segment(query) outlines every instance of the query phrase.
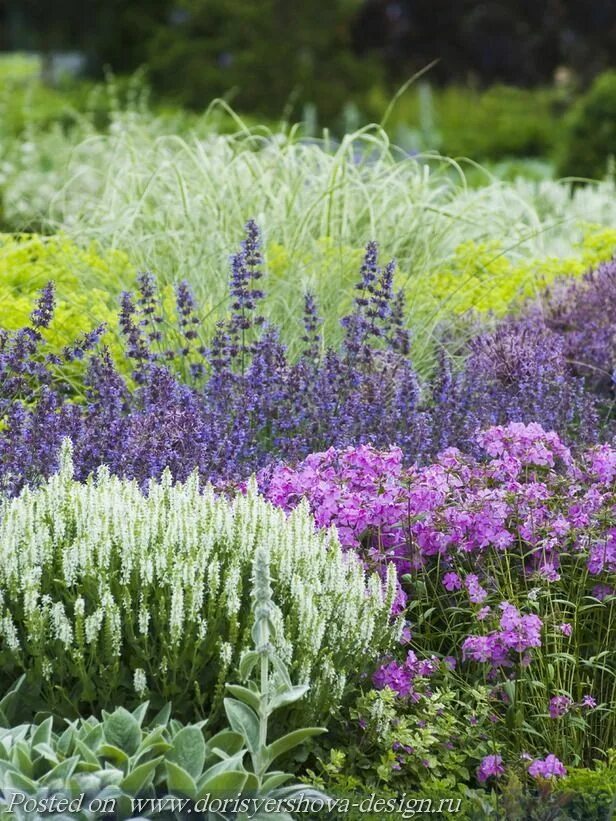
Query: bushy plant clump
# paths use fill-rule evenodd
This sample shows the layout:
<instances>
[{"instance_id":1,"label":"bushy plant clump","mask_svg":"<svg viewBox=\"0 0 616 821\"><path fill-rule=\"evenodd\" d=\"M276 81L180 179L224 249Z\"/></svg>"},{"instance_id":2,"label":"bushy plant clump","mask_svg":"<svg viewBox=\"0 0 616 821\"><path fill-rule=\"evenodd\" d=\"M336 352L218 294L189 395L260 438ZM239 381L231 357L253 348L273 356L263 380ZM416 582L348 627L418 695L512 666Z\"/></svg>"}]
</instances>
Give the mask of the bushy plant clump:
<instances>
[{"instance_id":1,"label":"bushy plant clump","mask_svg":"<svg viewBox=\"0 0 616 821\"><path fill-rule=\"evenodd\" d=\"M400 449L382 453L368 447L315 454L295 467L280 466L260 478L267 497L288 510L306 498L319 525L337 525L343 545L360 551L369 567L393 561L408 593L408 615L414 650L453 658L457 674L467 685L490 684L494 697L493 755L531 755L530 761L552 755L570 764L589 762L613 744L616 695L614 615L616 567L616 530L614 486L616 475L616 449L607 445L590 448L575 459L555 433L546 433L539 425L514 423L486 430L477 438L486 458L480 461L448 448L431 466L404 468ZM407 660L384 667L375 681L407 698L413 696L417 665ZM543 764L537 764L529 775L541 775Z\"/></svg>"},{"instance_id":2,"label":"bushy plant clump","mask_svg":"<svg viewBox=\"0 0 616 821\"><path fill-rule=\"evenodd\" d=\"M61 471L37 489L0 503L1 679L5 687L24 671L31 686L39 686L43 704L60 715L74 715L78 709L106 707L120 702L129 708L147 695L155 705L171 699L179 717L193 718L219 709L225 681L250 643L249 581L255 552L260 544L269 547L276 607L270 618L281 627L279 653L301 682L312 684L305 710L322 717L341 700L347 678L356 678L392 637L390 614L396 590L395 575L366 577L361 561L343 554L334 534L316 530L305 506L289 517L256 495L255 487L231 502L217 496L211 487L201 488L195 474L184 484L174 485L168 472L160 483L150 482L145 496L136 483L112 477L105 468L85 484L73 480L70 450L65 447Z\"/></svg>"},{"instance_id":3,"label":"bushy plant clump","mask_svg":"<svg viewBox=\"0 0 616 821\"><path fill-rule=\"evenodd\" d=\"M610 70L599 75L594 81L590 89L575 103L565 121L563 132L563 138L559 147L558 170L560 174L581 178L601 178L606 174L610 160L613 164L616 141L616 71Z\"/></svg>"},{"instance_id":4,"label":"bushy plant clump","mask_svg":"<svg viewBox=\"0 0 616 821\"><path fill-rule=\"evenodd\" d=\"M397 444L407 459L424 461L451 444L473 449L476 428L511 421L537 421L550 428L592 440L597 428L595 401L584 389L584 380L570 370L558 334L528 319L481 334L471 343L467 365L457 370L444 355L431 382L421 382L412 363L410 335L404 321L404 295L393 287L394 263L380 267L375 243L368 245L350 312L340 319L343 340L338 349L323 349L317 305L310 293L304 299L302 353L293 359L261 312L263 265L258 228L251 221L241 251L232 258L230 313L206 345L199 335L200 322L194 297L185 282L176 288L175 325L171 324L153 276L140 275L138 296L123 294L119 320L125 343L125 356L117 368L107 350L93 354L104 329L88 332L60 352L47 352L44 341L53 319L54 289L46 285L27 327L0 335L0 372L4 381L0 395L0 483L9 494L57 469L59 446L65 435L73 440L76 474L81 480L103 463L115 474L145 483L168 467L176 479L186 479L195 468L206 479L228 482L279 459L296 460L326 447L370 443L381 448ZM80 379L65 379L62 371L83 361Z\"/></svg>"},{"instance_id":5,"label":"bushy plant clump","mask_svg":"<svg viewBox=\"0 0 616 821\"><path fill-rule=\"evenodd\" d=\"M58 349L70 343L78 333L82 333L103 322L112 327L117 316L117 299L122 289L122 284L132 273L128 257L122 252L115 250L103 252L93 246L87 249L81 248L64 236L47 237L29 234L14 235L0 234L0 299L2 306L2 328L16 330L27 324L37 292L51 280L55 283L56 298L53 325L45 331L45 340L53 348Z\"/></svg>"},{"instance_id":6,"label":"bushy plant clump","mask_svg":"<svg viewBox=\"0 0 616 821\"><path fill-rule=\"evenodd\" d=\"M537 325L542 323L562 340L563 352L573 372L584 377L586 384L595 392L609 401L614 399L614 391L616 384L616 332L613 319L616 308L616 257L612 261L602 264L578 281L559 280L544 296L542 301L531 306L527 313Z\"/></svg>"},{"instance_id":7,"label":"bushy plant clump","mask_svg":"<svg viewBox=\"0 0 616 821\"><path fill-rule=\"evenodd\" d=\"M552 256L517 260L510 257L502 243L494 242L480 244L472 241L463 243L457 248L448 262L443 264L432 276L426 277L419 287L425 291L425 301L433 300L435 312L439 306L442 313L446 309L458 315L468 311L488 312L501 317L520 305L521 301L533 297L542 298L544 290L558 279L578 278L610 259L616 251L616 230L594 226L575 249L575 256L567 257Z\"/></svg>"}]
</instances>

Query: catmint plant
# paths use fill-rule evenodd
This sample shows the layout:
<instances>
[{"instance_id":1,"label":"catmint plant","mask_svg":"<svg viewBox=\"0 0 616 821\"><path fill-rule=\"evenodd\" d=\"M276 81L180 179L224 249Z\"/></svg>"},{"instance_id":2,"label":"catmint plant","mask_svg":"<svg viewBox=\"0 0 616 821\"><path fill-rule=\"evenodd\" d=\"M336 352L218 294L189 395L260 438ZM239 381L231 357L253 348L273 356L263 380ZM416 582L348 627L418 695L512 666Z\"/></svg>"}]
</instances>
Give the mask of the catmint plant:
<instances>
[{"instance_id":1,"label":"catmint plant","mask_svg":"<svg viewBox=\"0 0 616 821\"><path fill-rule=\"evenodd\" d=\"M144 487L167 468L182 482L196 469L202 478L226 485L278 461L294 462L325 448L369 444L379 448L400 447L407 462L426 463L445 447L455 446L476 453L475 431L493 424L537 422L583 443L610 434L609 405L587 391L587 372L573 366L570 345L556 327L531 318L504 321L493 330L480 330L463 350L456 364L443 352L434 375L421 379L413 365L403 292L395 290L395 263L380 266L376 243L367 246L351 312L341 319L344 339L337 349L325 347L317 306L311 295L305 297L303 349L292 359L279 329L267 323L263 287L265 264L258 227L252 220L246 226L246 238L231 264L229 311L208 340L200 329L200 309L185 281L176 287L175 316L169 315L153 275L139 274L136 293L122 294L118 321L126 355L116 362L104 347L103 328L94 329L58 351L48 349L44 332L53 321L54 293L51 285L44 288L29 325L15 332L0 331L0 489L10 495L51 475L57 468L62 438L72 438L76 474L82 481L104 463L114 474L135 479ZM71 380L64 378L70 362Z\"/></svg>"}]
</instances>

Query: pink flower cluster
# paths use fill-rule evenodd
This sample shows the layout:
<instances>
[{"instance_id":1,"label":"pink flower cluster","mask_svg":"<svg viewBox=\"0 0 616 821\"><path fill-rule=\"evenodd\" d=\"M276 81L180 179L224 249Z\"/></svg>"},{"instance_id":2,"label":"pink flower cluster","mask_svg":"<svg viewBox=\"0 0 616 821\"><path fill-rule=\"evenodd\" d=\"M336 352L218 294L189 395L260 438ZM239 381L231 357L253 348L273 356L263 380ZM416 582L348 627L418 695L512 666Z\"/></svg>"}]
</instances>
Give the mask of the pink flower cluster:
<instances>
[{"instance_id":1,"label":"pink flower cluster","mask_svg":"<svg viewBox=\"0 0 616 821\"><path fill-rule=\"evenodd\" d=\"M495 426L478 434L477 439L488 455L501 462L504 468L509 469L516 464L522 466L529 465L553 468L559 459L566 465L572 465L572 458L569 449L564 446L555 432L547 432L537 423L524 424L515 422L504 426Z\"/></svg>"},{"instance_id":2,"label":"pink flower cluster","mask_svg":"<svg viewBox=\"0 0 616 821\"><path fill-rule=\"evenodd\" d=\"M507 602L503 602L500 606L503 611L500 620L500 630L481 636L470 636L465 639L462 646L463 659L481 662L488 662L495 666L509 666L519 659L519 655L527 653L531 648L541 646L541 630L543 625L541 619L536 614L521 615L518 609Z\"/></svg>"},{"instance_id":3,"label":"pink flower cluster","mask_svg":"<svg viewBox=\"0 0 616 821\"><path fill-rule=\"evenodd\" d=\"M490 777L498 778L504 774L505 770L502 757L497 754L485 756L477 769L477 778L480 783L485 783Z\"/></svg>"},{"instance_id":4,"label":"pink flower cluster","mask_svg":"<svg viewBox=\"0 0 616 821\"><path fill-rule=\"evenodd\" d=\"M530 776L536 779L548 779L566 776L567 770L560 760L554 754L548 754L545 759L535 759L528 768L528 772Z\"/></svg>"},{"instance_id":5,"label":"pink flower cluster","mask_svg":"<svg viewBox=\"0 0 616 821\"><path fill-rule=\"evenodd\" d=\"M359 548L365 536L375 534L368 543L369 553L378 559L395 558L397 548L403 548L407 542L401 526L408 512L402 451L396 447L384 453L367 445L340 451L332 448L325 452L312 454L294 468L282 466L264 470L259 477L261 487L272 502L286 510L292 509L303 499L307 499L318 526L325 527L335 524L342 544L347 547Z\"/></svg>"},{"instance_id":6,"label":"pink flower cluster","mask_svg":"<svg viewBox=\"0 0 616 821\"><path fill-rule=\"evenodd\" d=\"M591 575L604 577L616 573L616 449L606 445L590 449L576 461L554 432L546 432L537 424L513 423L479 432L477 439L487 456L483 459L470 458L453 449L445 450L432 465L404 467L401 450L379 451L368 445L313 454L295 467L279 466L263 471L259 477L261 489L270 500L288 510L306 498L319 526L336 525L343 546L360 549L367 562L379 566L393 560L402 575L437 563L442 572L442 584L449 593L465 590L472 603L480 604L489 593L489 577L481 571L486 554L507 552L518 557L518 568L525 577L534 576L540 584L559 581L563 557L583 558Z\"/></svg>"},{"instance_id":7,"label":"pink flower cluster","mask_svg":"<svg viewBox=\"0 0 616 821\"><path fill-rule=\"evenodd\" d=\"M402 664L392 661L382 665L373 675L373 684L378 690L388 687L402 697L417 701L420 697L414 690L413 686L416 679L430 677L436 672L439 662L435 659L419 659L413 651L409 651L405 660Z\"/></svg>"}]
</instances>

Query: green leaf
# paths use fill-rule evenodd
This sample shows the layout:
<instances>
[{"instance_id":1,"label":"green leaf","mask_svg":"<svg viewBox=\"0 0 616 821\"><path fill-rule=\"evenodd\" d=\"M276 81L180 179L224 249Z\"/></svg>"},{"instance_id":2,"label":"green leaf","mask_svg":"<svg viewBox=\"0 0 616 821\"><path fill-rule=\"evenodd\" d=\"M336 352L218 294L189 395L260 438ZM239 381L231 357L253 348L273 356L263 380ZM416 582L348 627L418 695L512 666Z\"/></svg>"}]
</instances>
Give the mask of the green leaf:
<instances>
[{"instance_id":1,"label":"green leaf","mask_svg":"<svg viewBox=\"0 0 616 821\"><path fill-rule=\"evenodd\" d=\"M265 748L265 754L269 763L273 762L276 758L301 744L309 738L322 734L328 731L324 728L304 728L293 731L285 735L273 742Z\"/></svg>"},{"instance_id":2,"label":"green leaf","mask_svg":"<svg viewBox=\"0 0 616 821\"><path fill-rule=\"evenodd\" d=\"M277 771L268 774L262 782L262 792L265 794L281 786L293 777L292 774Z\"/></svg>"},{"instance_id":3,"label":"green leaf","mask_svg":"<svg viewBox=\"0 0 616 821\"><path fill-rule=\"evenodd\" d=\"M103 729L105 738L108 744L117 747L129 756L134 754L138 749L141 739L141 731L139 723L135 717L125 709L121 707L116 709L113 713L105 717L103 724Z\"/></svg>"},{"instance_id":4,"label":"green leaf","mask_svg":"<svg viewBox=\"0 0 616 821\"><path fill-rule=\"evenodd\" d=\"M167 760L177 763L184 769L194 778L198 778L202 772L206 756L206 746L203 734L200 730L192 726L186 726L175 735L172 740L172 749L167 756Z\"/></svg>"},{"instance_id":5,"label":"green leaf","mask_svg":"<svg viewBox=\"0 0 616 821\"><path fill-rule=\"evenodd\" d=\"M12 711L17 699L18 693L24 683L26 676L22 675L8 690L0 701L0 710L6 719L10 719Z\"/></svg>"},{"instance_id":6,"label":"green leaf","mask_svg":"<svg viewBox=\"0 0 616 821\"><path fill-rule=\"evenodd\" d=\"M79 753L83 760L91 764L95 764L99 766L101 765L97 756L84 742L79 739L76 739L75 744L75 751Z\"/></svg>"},{"instance_id":7,"label":"green leaf","mask_svg":"<svg viewBox=\"0 0 616 821\"><path fill-rule=\"evenodd\" d=\"M136 761L148 753L163 754L172 749L172 744L166 741L164 734L166 729L162 726L157 726L143 739L137 752L133 758Z\"/></svg>"},{"instance_id":8,"label":"green leaf","mask_svg":"<svg viewBox=\"0 0 616 821\"><path fill-rule=\"evenodd\" d=\"M3 791L8 787L24 792L28 795L32 795L36 793L38 787L37 783L31 780L19 772L8 770L4 775Z\"/></svg>"},{"instance_id":9,"label":"green leaf","mask_svg":"<svg viewBox=\"0 0 616 821\"><path fill-rule=\"evenodd\" d=\"M171 713L171 703L167 703L155 716L150 723L150 726L154 727L157 726L165 726L168 724Z\"/></svg>"},{"instance_id":10,"label":"green leaf","mask_svg":"<svg viewBox=\"0 0 616 821\"><path fill-rule=\"evenodd\" d=\"M34 752L40 757L45 759L54 765L58 763L58 758L54 750L50 744L40 743L33 747Z\"/></svg>"},{"instance_id":11,"label":"green leaf","mask_svg":"<svg viewBox=\"0 0 616 821\"><path fill-rule=\"evenodd\" d=\"M61 762L43 776L40 780L40 784L48 784L56 780L64 782L68 780L72 776L79 761L79 756L74 756Z\"/></svg>"},{"instance_id":12,"label":"green leaf","mask_svg":"<svg viewBox=\"0 0 616 821\"><path fill-rule=\"evenodd\" d=\"M276 674L279 678L284 686L289 689L293 686L287 667L278 656L272 655L270 659Z\"/></svg>"},{"instance_id":13,"label":"green leaf","mask_svg":"<svg viewBox=\"0 0 616 821\"><path fill-rule=\"evenodd\" d=\"M100 745L104 740L104 731L102 722L95 725L97 726L84 728L85 732L79 735L80 740L92 751L96 751Z\"/></svg>"},{"instance_id":14,"label":"green leaf","mask_svg":"<svg viewBox=\"0 0 616 821\"><path fill-rule=\"evenodd\" d=\"M160 756L136 767L123 779L119 786L123 790L130 795L135 796L139 794L144 787L149 786L154 776L157 767L164 757Z\"/></svg>"},{"instance_id":15,"label":"green leaf","mask_svg":"<svg viewBox=\"0 0 616 821\"><path fill-rule=\"evenodd\" d=\"M295 702L299 700L305 695L309 688L309 685L298 685L290 688L286 688L281 692L273 696L269 703L269 709L268 713L270 714L275 710L281 707Z\"/></svg>"},{"instance_id":16,"label":"green leaf","mask_svg":"<svg viewBox=\"0 0 616 821\"><path fill-rule=\"evenodd\" d=\"M238 685L233 685L227 684L226 687L229 692L239 700L250 707L258 714L260 707L260 695L245 687Z\"/></svg>"},{"instance_id":17,"label":"green leaf","mask_svg":"<svg viewBox=\"0 0 616 821\"><path fill-rule=\"evenodd\" d=\"M242 735L249 751L254 753L258 749L259 743L259 718L251 708L242 703L232 699L224 698L224 706L226 714L232 729Z\"/></svg>"},{"instance_id":18,"label":"green leaf","mask_svg":"<svg viewBox=\"0 0 616 821\"><path fill-rule=\"evenodd\" d=\"M255 775L250 771L247 775L246 783L244 786L244 790L249 793L256 794L259 790L260 786L259 781Z\"/></svg>"},{"instance_id":19,"label":"green leaf","mask_svg":"<svg viewBox=\"0 0 616 821\"><path fill-rule=\"evenodd\" d=\"M239 674L242 680L247 680L260 658L259 652L253 651L248 651L242 655L239 665Z\"/></svg>"},{"instance_id":20,"label":"green leaf","mask_svg":"<svg viewBox=\"0 0 616 821\"><path fill-rule=\"evenodd\" d=\"M12 772L18 773L18 771L14 764L9 761L0 761L0 781L5 777L7 773Z\"/></svg>"},{"instance_id":21,"label":"green leaf","mask_svg":"<svg viewBox=\"0 0 616 821\"><path fill-rule=\"evenodd\" d=\"M124 764L128 762L129 758L121 749L113 745L108 744L104 744L99 747L98 753L99 755L112 760L120 764Z\"/></svg>"},{"instance_id":22,"label":"green leaf","mask_svg":"<svg viewBox=\"0 0 616 821\"><path fill-rule=\"evenodd\" d=\"M149 701L146 701L133 710L132 715L137 721L140 727L141 727L149 706Z\"/></svg>"},{"instance_id":23,"label":"green leaf","mask_svg":"<svg viewBox=\"0 0 616 821\"><path fill-rule=\"evenodd\" d=\"M208 768L198 783L200 788L201 784L215 775L223 772L243 770L243 758L245 754L244 749L235 755L222 760Z\"/></svg>"},{"instance_id":24,"label":"green leaf","mask_svg":"<svg viewBox=\"0 0 616 821\"><path fill-rule=\"evenodd\" d=\"M49 717L39 725L36 728L32 736L31 741L32 746L39 744L49 745L51 741L52 730L53 726L53 717Z\"/></svg>"},{"instance_id":25,"label":"green leaf","mask_svg":"<svg viewBox=\"0 0 616 821\"><path fill-rule=\"evenodd\" d=\"M28 777L33 777L33 765L29 753L30 751L28 745L21 741L14 745L11 758L14 764L21 773Z\"/></svg>"},{"instance_id":26,"label":"green leaf","mask_svg":"<svg viewBox=\"0 0 616 821\"><path fill-rule=\"evenodd\" d=\"M76 733L75 724L71 723L62 733L57 740L56 747L59 752L63 755L67 755L72 745Z\"/></svg>"},{"instance_id":27,"label":"green leaf","mask_svg":"<svg viewBox=\"0 0 616 821\"><path fill-rule=\"evenodd\" d=\"M236 770L229 770L211 776L204 781L200 782L199 787L198 798L203 798L208 794L223 794L234 795L242 791L246 782L248 774L244 771Z\"/></svg>"},{"instance_id":28,"label":"green leaf","mask_svg":"<svg viewBox=\"0 0 616 821\"><path fill-rule=\"evenodd\" d=\"M244 745L244 740L242 734L229 730L223 730L208 740L207 745L208 754L211 754L216 749L223 752L228 756L234 755L240 751Z\"/></svg>"},{"instance_id":29,"label":"green leaf","mask_svg":"<svg viewBox=\"0 0 616 821\"><path fill-rule=\"evenodd\" d=\"M167 760L166 764L167 782L167 787L170 792L181 794L193 799L196 796L197 788L195 781L189 773L181 767L173 762Z\"/></svg>"}]
</instances>

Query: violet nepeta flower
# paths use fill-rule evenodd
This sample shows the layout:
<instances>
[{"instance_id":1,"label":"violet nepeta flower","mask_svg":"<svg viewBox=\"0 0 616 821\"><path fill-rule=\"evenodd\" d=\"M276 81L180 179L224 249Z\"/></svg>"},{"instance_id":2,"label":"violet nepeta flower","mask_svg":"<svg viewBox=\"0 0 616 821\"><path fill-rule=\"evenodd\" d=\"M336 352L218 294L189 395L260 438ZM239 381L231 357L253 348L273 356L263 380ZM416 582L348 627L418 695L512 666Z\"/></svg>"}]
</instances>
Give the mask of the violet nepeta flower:
<instances>
[{"instance_id":1,"label":"violet nepeta flower","mask_svg":"<svg viewBox=\"0 0 616 821\"><path fill-rule=\"evenodd\" d=\"M32 327L36 329L43 328L48 328L53 316L55 304L55 284L50 280L39 293L39 297L35 309L32 311L31 318Z\"/></svg>"}]
</instances>

